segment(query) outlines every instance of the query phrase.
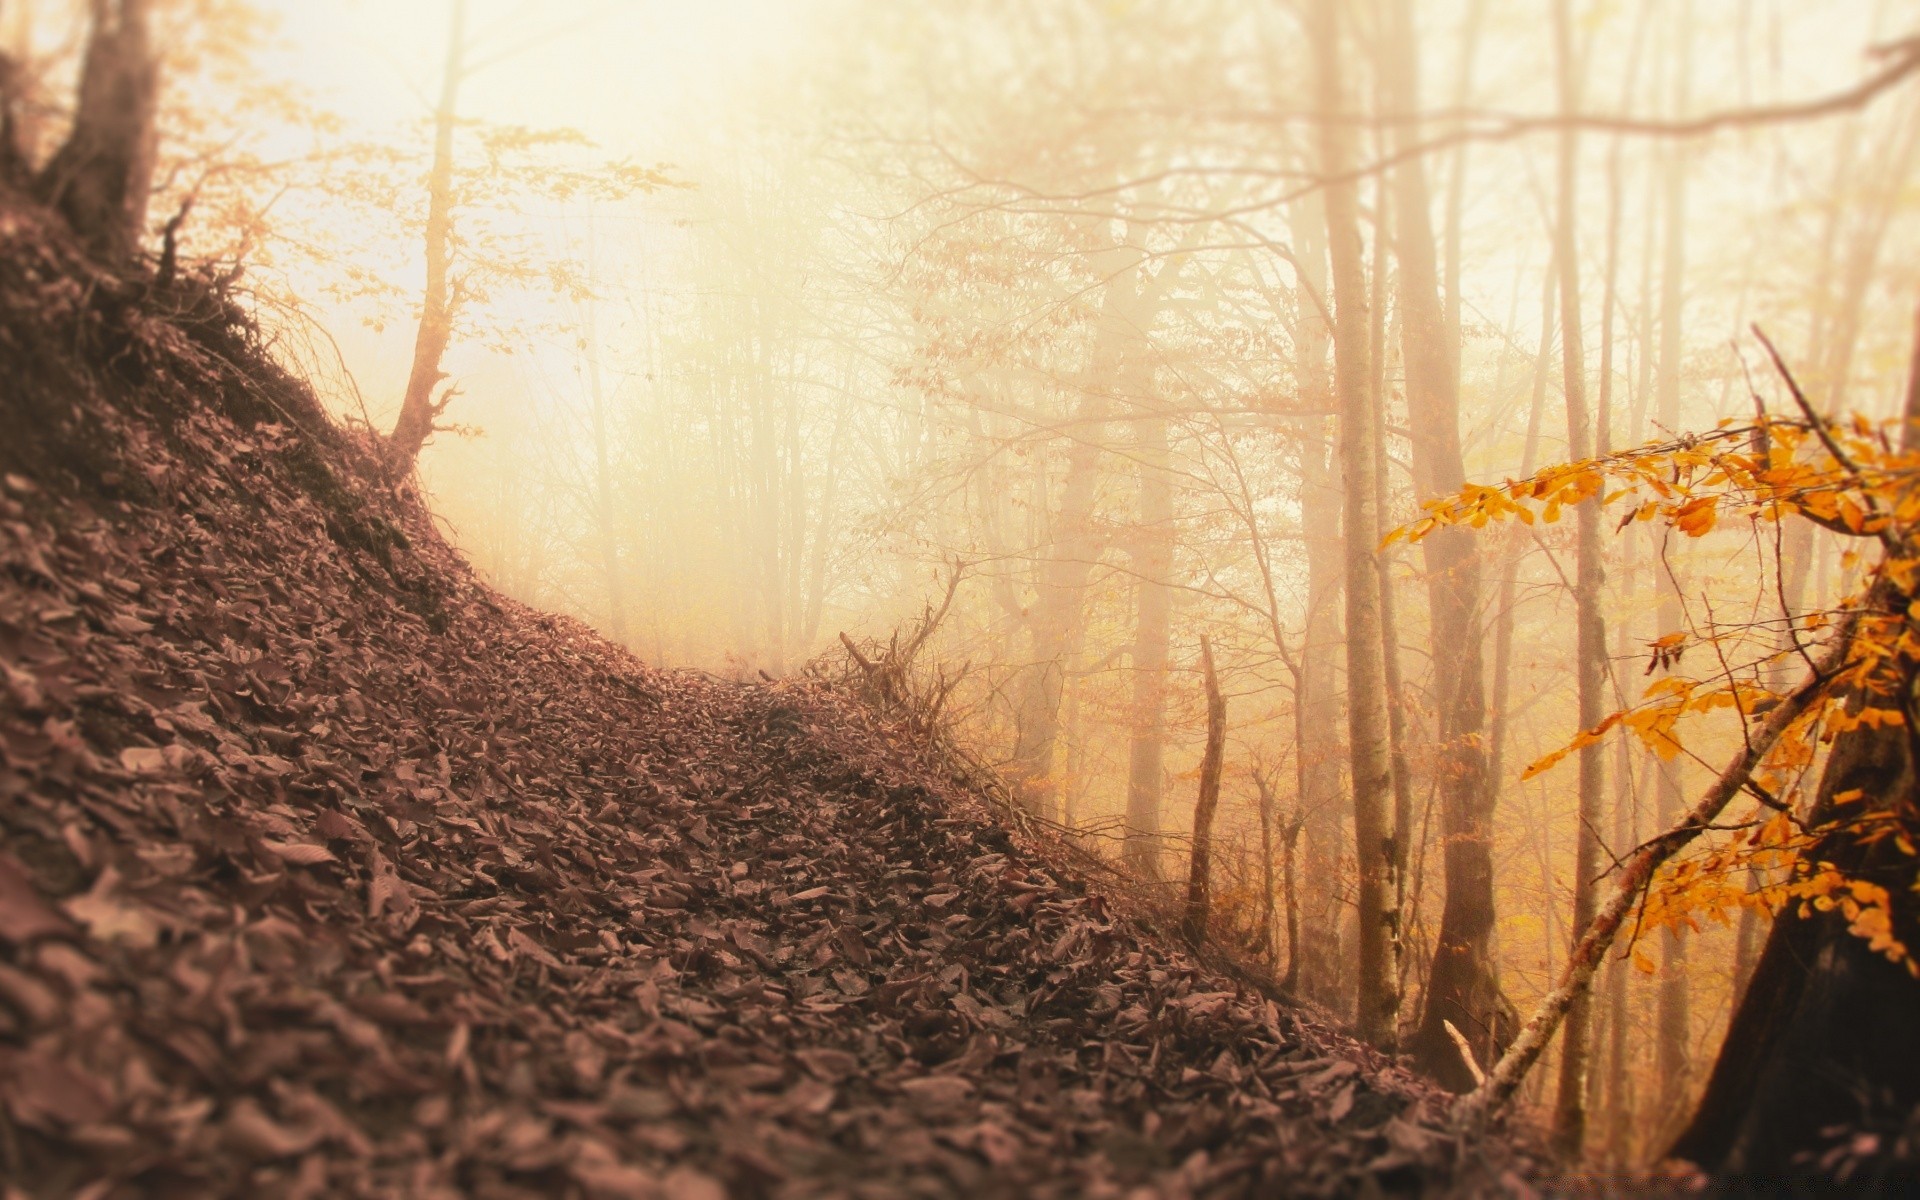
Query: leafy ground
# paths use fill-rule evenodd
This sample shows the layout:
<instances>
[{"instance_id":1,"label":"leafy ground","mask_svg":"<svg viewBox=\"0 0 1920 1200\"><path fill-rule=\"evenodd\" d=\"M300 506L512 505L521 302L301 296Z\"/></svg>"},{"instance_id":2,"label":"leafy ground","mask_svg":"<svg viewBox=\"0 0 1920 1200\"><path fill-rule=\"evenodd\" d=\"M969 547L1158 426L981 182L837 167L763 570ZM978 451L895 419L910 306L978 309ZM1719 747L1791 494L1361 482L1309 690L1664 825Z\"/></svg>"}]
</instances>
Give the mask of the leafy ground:
<instances>
[{"instance_id":1,"label":"leafy ground","mask_svg":"<svg viewBox=\"0 0 1920 1200\"><path fill-rule=\"evenodd\" d=\"M327 424L305 389L261 359L222 307L191 287L155 290L88 273L30 213L0 215L0 807L0 1167L12 1196L415 1197L1212 1196L1526 1190L1502 1155L1444 1134L1437 1099L1408 1074L1301 1013L1213 975L1115 909L1045 849L1016 840L873 715L814 681L747 686L645 667L576 624L523 609L478 584L412 501L372 485L355 439Z\"/></svg>"}]
</instances>

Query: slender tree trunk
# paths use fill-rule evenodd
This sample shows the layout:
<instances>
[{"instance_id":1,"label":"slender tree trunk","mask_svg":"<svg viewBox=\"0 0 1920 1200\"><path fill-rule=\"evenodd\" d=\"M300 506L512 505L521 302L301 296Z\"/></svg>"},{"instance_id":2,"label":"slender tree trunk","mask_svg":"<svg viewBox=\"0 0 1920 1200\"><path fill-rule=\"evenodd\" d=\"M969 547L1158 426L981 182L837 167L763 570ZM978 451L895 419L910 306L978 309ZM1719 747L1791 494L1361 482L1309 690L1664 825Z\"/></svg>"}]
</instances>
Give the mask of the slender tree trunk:
<instances>
[{"instance_id":1,"label":"slender tree trunk","mask_svg":"<svg viewBox=\"0 0 1920 1200\"><path fill-rule=\"evenodd\" d=\"M1334 347L1344 491L1349 756L1357 862L1359 951L1355 1025L1361 1037L1384 1048L1395 1041L1398 1005L1392 956L1395 932L1389 925L1395 861L1390 822L1391 773L1377 548L1381 536L1372 430L1379 418L1369 359L1367 293L1355 185L1343 180L1352 163L1337 0L1315 0L1308 13L1316 67L1316 101L1323 174L1338 181L1324 191L1335 311Z\"/></svg>"},{"instance_id":2,"label":"slender tree trunk","mask_svg":"<svg viewBox=\"0 0 1920 1200\"><path fill-rule=\"evenodd\" d=\"M109 265L124 265L137 254L145 224L155 158L155 128L159 67L151 42L149 0L92 0L90 33L82 66L74 117L67 138L40 175L37 188L43 200L60 213L91 253Z\"/></svg>"},{"instance_id":3,"label":"slender tree trunk","mask_svg":"<svg viewBox=\"0 0 1920 1200\"><path fill-rule=\"evenodd\" d=\"M1509 547L1503 552L1494 619L1494 654L1488 761L1489 810L1495 805L1504 780L1505 748L1510 726L1511 659L1514 628L1520 536L1517 530L1508 530ZM1533 369L1529 412L1519 477L1528 478L1537 467L1538 447L1551 354L1557 323L1557 263L1550 263L1543 280L1541 338Z\"/></svg>"},{"instance_id":4,"label":"slender tree trunk","mask_svg":"<svg viewBox=\"0 0 1920 1200\"><path fill-rule=\"evenodd\" d=\"M1380 595L1383 679L1387 702L1389 754L1392 785L1392 816L1389 853L1392 859L1392 887L1383 921L1389 931L1394 993L1399 996L1404 986L1407 921L1407 880L1412 830L1412 787L1408 745L1407 699L1401 674L1399 631L1393 570L1395 555L1393 547L1380 547L1374 552ZM1391 206L1383 189L1375 214L1374 263L1372 277L1370 357L1373 371L1369 392L1374 398L1374 419L1371 430L1377 519L1382 531L1392 524L1389 496L1389 463L1386 438L1386 370L1390 356L1388 231L1391 227Z\"/></svg>"},{"instance_id":5,"label":"slender tree trunk","mask_svg":"<svg viewBox=\"0 0 1920 1200\"><path fill-rule=\"evenodd\" d=\"M1632 1047L1639 1040L1630 1036L1629 991L1630 967L1617 957L1609 963L1607 979L1607 1144L1609 1161L1618 1166L1628 1163L1634 1106L1629 1068ZM1640 833L1633 774L1636 751L1630 739L1616 739L1612 832L1615 853L1639 843ZM1620 594L1629 598L1630 612L1639 587L1638 534L1636 525L1630 525L1620 533ZM1615 626L1615 661L1625 662L1633 656L1632 623L1623 620ZM1627 431L1627 444L1638 445L1643 439L1644 399L1635 396L1634 414Z\"/></svg>"},{"instance_id":6,"label":"slender tree trunk","mask_svg":"<svg viewBox=\"0 0 1920 1200\"><path fill-rule=\"evenodd\" d=\"M1123 863L1140 878L1160 879L1160 834L1164 766L1166 686L1171 647L1172 571L1174 546L1172 481L1169 472L1168 430L1164 416L1150 415L1140 421L1138 523L1135 533L1134 562L1137 614L1132 660L1132 696L1125 840L1122 847Z\"/></svg>"},{"instance_id":7,"label":"slender tree trunk","mask_svg":"<svg viewBox=\"0 0 1920 1200\"><path fill-rule=\"evenodd\" d=\"M1633 1106L1629 1073L1630 1046L1629 965L1616 957L1607 967L1607 1026L1606 1101L1608 1117L1607 1137L1608 1159L1617 1166L1627 1162L1627 1146L1631 1135ZM1633 798L1632 766L1634 749L1625 738L1616 740L1612 833L1615 851L1638 844ZM1621 553L1624 592L1630 595L1635 585L1632 530L1628 531ZM1631 654L1628 625L1623 621L1616 630L1615 657L1624 662Z\"/></svg>"},{"instance_id":8,"label":"slender tree trunk","mask_svg":"<svg viewBox=\"0 0 1920 1200\"><path fill-rule=\"evenodd\" d=\"M1297 845L1304 822L1303 815L1296 810L1295 817L1288 823L1283 841L1282 882L1288 945L1287 969L1282 979L1282 987L1290 992L1297 986L1300 962L1301 919L1297 893Z\"/></svg>"},{"instance_id":9,"label":"slender tree trunk","mask_svg":"<svg viewBox=\"0 0 1920 1200\"><path fill-rule=\"evenodd\" d=\"M1686 148L1670 147L1664 169L1664 222L1656 406L1663 433L1677 433L1681 419L1681 386L1685 269L1685 233L1687 202ZM1681 935L1670 929L1663 933L1656 1036L1659 1093L1670 1100L1662 1124L1674 1119L1672 1102L1687 1092L1691 1044L1688 945ZM1665 548L1671 540L1666 538L1654 570L1657 582L1659 634L1680 631L1685 618L1681 598ZM1657 764L1656 810L1662 826L1676 818L1684 802L1680 760L1676 759ZM1675 112L1683 111L1686 106L1690 17L1683 13L1682 44L1674 49L1677 74Z\"/></svg>"},{"instance_id":10,"label":"slender tree trunk","mask_svg":"<svg viewBox=\"0 0 1920 1200\"><path fill-rule=\"evenodd\" d=\"M426 281L409 378L398 417L387 443L389 466L397 475L410 472L456 390L447 387L436 399L435 391L448 376L442 366L460 301L458 284L452 280L454 134L458 118L459 91L464 75L466 0L453 0L441 90L434 116L434 156L429 178L428 215L424 237Z\"/></svg>"},{"instance_id":11,"label":"slender tree trunk","mask_svg":"<svg viewBox=\"0 0 1920 1200\"><path fill-rule=\"evenodd\" d=\"M584 328L591 411L591 428L595 458L594 496L600 558L609 607L608 634L617 643L626 644L626 601L619 541L610 440L600 359L597 312L597 264L594 226L591 211L588 217L588 295L586 300Z\"/></svg>"},{"instance_id":12,"label":"slender tree trunk","mask_svg":"<svg viewBox=\"0 0 1920 1200\"><path fill-rule=\"evenodd\" d=\"M1492 800L1484 740L1486 716L1480 619L1481 563L1473 531L1451 526L1423 539L1439 731L1436 771L1440 787L1445 899L1422 1011L1410 1048L1419 1067L1454 1091L1467 1091L1475 1081L1446 1025L1450 1023L1473 1043L1501 1053L1511 1030L1500 1028L1506 1011L1489 949L1495 914L1491 852ZM1456 493L1466 479L1460 437L1457 328L1453 294L1444 309L1439 294L1425 163L1415 157L1393 173L1403 357L1415 486L1422 498ZM1418 64L1410 0L1394 0L1386 77L1396 85L1389 104L1397 111L1415 111L1419 101ZM1469 45L1483 5L1474 3ZM1409 129L1399 136L1403 150L1413 135Z\"/></svg>"},{"instance_id":13,"label":"slender tree trunk","mask_svg":"<svg viewBox=\"0 0 1920 1200\"><path fill-rule=\"evenodd\" d=\"M1335 411L1334 385L1328 368L1333 331L1317 305L1302 304L1295 320L1300 394L1310 416L1300 436L1299 503L1308 570L1306 623L1300 651L1301 677L1295 712L1301 728L1299 806L1304 819L1307 876L1322 881L1342 878L1346 839L1341 813L1339 716L1336 665L1341 643L1343 539L1337 469L1324 415ZM1338 887L1317 888L1302 912L1297 984L1332 1011L1342 1011L1352 999L1349 956L1341 952L1341 923L1344 907ZM1328 293L1326 223L1323 200L1317 193L1296 206L1292 221L1303 286L1322 298Z\"/></svg>"},{"instance_id":14,"label":"slender tree trunk","mask_svg":"<svg viewBox=\"0 0 1920 1200\"><path fill-rule=\"evenodd\" d=\"M1255 771L1254 776L1258 797L1258 814L1260 822L1262 875L1260 948L1271 972L1278 971L1278 946L1276 938L1276 894L1274 828L1275 818L1275 797L1263 771Z\"/></svg>"},{"instance_id":15,"label":"slender tree trunk","mask_svg":"<svg viewBox=\"0 0 1920 1200\"><path fill-rule=\"evenodd\" d=\"M1204 634L1201 640L1201 658L1207 702L1207 731L1194 814L1193 836L1183 928L1187 939L1196 946L1205 941L1210 915L1211 899L1210 878L1212 851L1212 828L1218 804L1224 756L1226 708L1218 683L1210 642Z\"/></svg>"},{"instance_id":16,"label":"slender tree trunk","mask_svg":"<svg viewBox=\"0 0 1920 1200\"><path fill-rule=\"evenodd\" d=\"M1593 455L1592 420L1587 407L1577 230L1578 136L1570 127L1560 134L1556 258L1560 264L1562 352L1570 457L1577 462ZM1599 526L1601 497L1596 493L1576 506L1576 671L1578 718L1581 730L1597 727L1604 711L1605 630L1600 608L1603 579ZM1604 800L1604 745L1595 741L1578 751L1578 819L1571 935L1575 943L1584 935L1596 912L1601 850L1599 832ZM1592 1023L1591 994L1583 991L1569 1008L1563 1038L1554 1138L1562 1152L1577 1158L1584 1140L1586 1120L1586 1080ZM1571 115L1580 108L1570 0L1555 0L1553 19L1561 112Z\"/></svg>"},{"instance_id":17,"label":"slender tree trunk","mask_svg":"<svg viewBox=\"0 0 1920 1200\"><path fill-rule=\"evenodd\" d=\"M1152 370L1141 345L1171 277L1171 266L1148 276L1138 251L1121 245L1112 253L1132 258L1110 272L1101 304L1101 320L1067 453L1067 469L1058 510L1053 516L1049 552L1040 564L1030 624L1031 656L1018 687L1019 726L1011 767L1016 791L1029 811L1052 818L1057 807L1056 763L1060 708L1068 655L1078 630L1086 589L1106 541L1095 519L1095 503L1103 471L1102 440L1116 394L1145 393Z\"/></svg>"},{"instance_id":18,"label":"slender tree trunk","mask_svg":"<svg viewBox=\"0 0 1920 1200\"><path fill-rule=\"evenodd\" d=\"M1452 364L1454 392L1458 393L1462 344L1461 291L1463 230L1469 143L1463 141L1454 152L1448 178L1445 232L1445 311L1446 343ZM1453 94L1453 107L1463 113L1469 105L1487 0L1470 0L1461 39L1460 63ZM1410 13L1395 12L1396 40L1402 36L1398 31L1411 29Z\"/></svg>"}]
</instances>

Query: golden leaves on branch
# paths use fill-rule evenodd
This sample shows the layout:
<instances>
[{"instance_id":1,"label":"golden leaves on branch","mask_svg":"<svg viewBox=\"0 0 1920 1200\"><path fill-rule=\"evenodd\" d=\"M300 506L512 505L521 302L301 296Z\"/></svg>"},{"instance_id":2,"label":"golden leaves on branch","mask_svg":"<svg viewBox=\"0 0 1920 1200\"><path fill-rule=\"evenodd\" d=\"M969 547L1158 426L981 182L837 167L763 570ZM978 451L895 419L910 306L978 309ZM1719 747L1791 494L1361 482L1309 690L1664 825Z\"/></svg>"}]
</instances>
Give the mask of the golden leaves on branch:
<instances>
[{"instance_id":1,"label":"golden leaves on branch","mask_svg":"<svg viewBox=\"0 0 1920 1200\"><path fill-rule=\"evenodd\" d=\"M1895 450L1888 426L1859 417L1815 425L1807 420L1770 417L1555 467L1497 485L1468 484L1456 494L1427 501L1422 517L1388 534L1383 544L1417 541L1445 527L1479 528L1510 519L1526 525L1556 522L1564 510L1591 501L1622 512L1615 529L1646 522L1701 539L1733 519L1752 524L1802 517L1840 536L1874 540L1882 550L1865 587L1842 605L1859 613L1844 661L1825 681L1820 694L1768 750L1747 783L1757 803L1747 819L1662 868L1642 900L1639 929L1697 929L1743 910L1836 912L1872 950L1920 977L1920 965L1896 934L1892 896L1884 882L1852 876L1829 860L1836 836L1858 845L1886 844L1913 862L1913 889L1920 893L1920 838L1911 813L1892 798L1845 793L1831 798L1836 818L1814 828L1795 815L1797 792L1821 745L1852 731L1897 728L1907 725L1908 683L1920 673L1920 456ZM1736 671L1726 660L1727 630L1670 632L1648 644L1647 674L1659 672L1637 704L1614 713L1526 767L1521 779L1533 779L1618 730L1664 762L1683 754L1682 718L1732 709L1744 724L1776 707L1782 697L1762 684L1757 663ZM1721 670L1706 680L1676 674L1684 654L1697 644L1713 648ZM1816 612L1793 622L1796 641L1830 627L1830 614ZM1650 971L1653 963L1635 949L1635 964Z\"/></svg>"},{"instance_id":2,"label":"golden leaves on branch","mask_svg":"<svg viewBox=\"0 0 1920 1200\"><path fill-rule=\"evenodd\" d=\"M1920 490L1909 486L1920 474L1920 457L1894 452L1884 430L1860 418L1825 430L1847 457L1846 465L1835 459L1807 422L1772 418L1739 426L1729 421L1710 432L1544 469L1524 479L1493 485L1469 483L1455 494L1426 501L1422 517L1389 533L1382 544L1417 541L1449 525L1476 528L1511 518L1527 525L1558 522L1562 511L1599 495L1602 507L1628 506L1617 526L1658 521L1691 537L1704 537L1728 517L1773 521L1798 514L1844 536L1900 538L1920 526Z\"/></svg>"}]
</instances>

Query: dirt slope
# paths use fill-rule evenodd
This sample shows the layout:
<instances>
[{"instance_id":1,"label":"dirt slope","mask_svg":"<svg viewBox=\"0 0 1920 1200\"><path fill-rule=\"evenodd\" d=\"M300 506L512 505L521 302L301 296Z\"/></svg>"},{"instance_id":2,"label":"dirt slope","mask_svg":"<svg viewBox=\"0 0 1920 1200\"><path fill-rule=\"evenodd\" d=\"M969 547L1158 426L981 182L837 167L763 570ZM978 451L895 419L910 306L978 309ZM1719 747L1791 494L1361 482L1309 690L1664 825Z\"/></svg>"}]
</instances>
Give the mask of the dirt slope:
<instances>
[{"instance_id":1,"label":"dirt slope","mask_svg":"<svg viewBox=\"0 0 1920 1200\"><path fill-rule=\"evenodd\" d=\"M32 215L0 210L0 1094L0 1171L15 1196L583 1197L1301 1195L1491 1186L1504 1168L1438 1132L1433 1098L1404 1073L1286 1009L1211 977L994 825L853 705L802 682L750 687L646 668L577 625L524 610L479 586L414 506L363 482L354 440L326 425L304 388L263 363L216 305L186 288L163 295L88 273Z\"/></svg>"}]
</instances>

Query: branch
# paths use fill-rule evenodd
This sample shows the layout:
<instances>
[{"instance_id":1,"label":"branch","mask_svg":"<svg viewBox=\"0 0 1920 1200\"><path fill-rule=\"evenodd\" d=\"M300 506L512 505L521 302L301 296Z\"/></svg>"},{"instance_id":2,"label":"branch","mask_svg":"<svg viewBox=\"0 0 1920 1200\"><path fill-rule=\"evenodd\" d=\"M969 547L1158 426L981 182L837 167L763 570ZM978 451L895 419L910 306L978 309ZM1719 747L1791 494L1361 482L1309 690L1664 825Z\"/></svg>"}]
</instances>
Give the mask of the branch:
<instances>
[{"instance_id":1,"label":"branch","mask_svg":"<svg viewBox=\"0 0 1920 1200\"><path fill-rule=\"evenodd\" d=\"M1833 459L1857 481L1860 477L1860 469L1833 438L1823 417L1814 409L1794 375L1773 343L1760 326L1756 323L1749 327L1767 352L1776 370L1780 374L1797 406Z\"/></svg>"},{"instance_id":2,"label":"branch","mask_svg":"<svg viewBox=\"0 0 1920 1200\"><path fill-rule=\"evenodd\" d=\"M1459 1128L1474 1129L1509 1101L1526 1074L1543 1053L1574 1001L1588 990L1593 977L1631 909L1659 867L1703 833L1748 782L1753 772L1789 727L1823 694L1825 687L1848 656L1858 622L1858 611L1848 613L1812 672L1770 712L1759 729L1680 822L1634 851L1627 859L1611 896L1572 949L1557 987L1543 999L1518 1036L1481 1085L1454 1103L1453 1118Z\"/></svg>"},{"instance_id":3,"label":"branch","mask_svg":"<svg viewBox=\"0 0 1920 1200\"><path fill-rule=\"evenodd\" d=\"M1133 215L1133 219L1156 224L1180 224L1225 221L1285 206L1332 186L1363 181L1415 160L1475 142L1505 142L1538 133L1582 131L1678 139L1696 138L1731 128L1753 128L1818 119L1862 109L1920 69L1919 35L1870 49L1872 56L1891 60L1887 66L1851 88L1822 97L1776 105L1724 110L1680 120L1579 113L1511 116L1490 125L1466 126L1406 147L1340 173L1316 177L1278 195L1257 198L1214 211L1163 207L1159 216ZM1049 204L1081 202L1105 196L1117 197L1177 174L1193 174L1190 168L1126 179L1079 193L1051 194L1007 180L991 180L977 175L954 194L982 187L1012 189L1017 196L983 205L983 210L1026 211L1012 207L1017 203ZM1205 169L1209 172L1288 180L1300 179L1300 172L1247 167ZM1315 120L1349 120L1373 123L1411 120L1415 118L1356 114L1316 115ZM1418 119L1445 119L1459 114L1435 113Z\"/></svg>"}]
</instances>

